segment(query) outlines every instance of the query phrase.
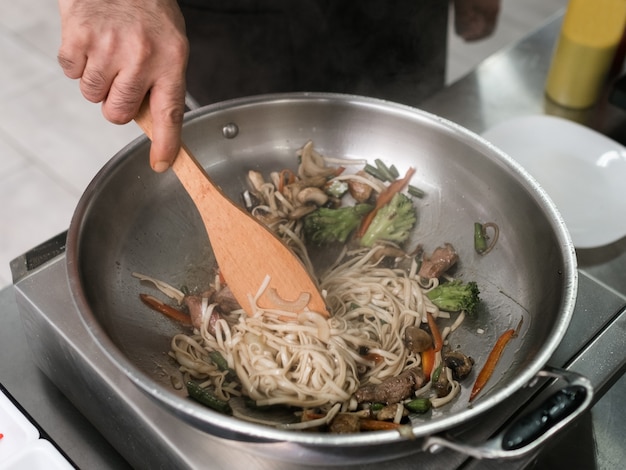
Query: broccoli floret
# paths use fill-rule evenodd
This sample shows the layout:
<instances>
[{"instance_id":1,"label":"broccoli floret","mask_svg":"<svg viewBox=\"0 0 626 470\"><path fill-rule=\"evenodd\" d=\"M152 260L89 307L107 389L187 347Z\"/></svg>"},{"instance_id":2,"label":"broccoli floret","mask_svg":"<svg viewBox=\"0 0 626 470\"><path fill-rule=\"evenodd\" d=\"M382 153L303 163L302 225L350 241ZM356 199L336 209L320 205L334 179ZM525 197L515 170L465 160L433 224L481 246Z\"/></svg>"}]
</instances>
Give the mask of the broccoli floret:
<instances>
[{"instance_id":1,"label":"broccoli floret","mask_svg":"<svg viewBox=\"0 0 626 470\"><path fill-rule=\"evenodd\" d=\"M407 196L401 193L396 193L389 203L379 209L360 241L361 246L371 247L379 240L393 241L399 243L406 240L409 236L411 230L417 219L414 206L411 199Z\"/></svg>"},{"instance_id":2,"label":"broccoli floret","mask_svg":"<svg viewBox=\"0 0 626 470\"><path fill-rule=\"evenodd\" d=\"M427 292L427 296L439 309L450 312L455 312L463 310L471 315L475 314L480 300L479 297L480 292L476 283L471 281L464 284L461 280L454 280L440 285Z\"/></svg>"},{"instance_id":3,"label":"broccoli floret","mask_svg":"<svg viewBox=\"0 0 626 470\"><path fill-rule=\"evenodd\" d=\"M338 208L339 209L320 208L309 214L304 219L304 233L308 242L321 245L337 241L342 243L346 241L348 237L352 232L360 223L363 216L373 210L373 205L362 203L354 206Z\"/></svg>"},{"instance_id":4,"label":"broccoli floret","mask_svg":"<svg viewBox=\"0 0 626 470\"><path fill-rule=\"evenodd\" d=\"M340 198L344 196L348 192L349 188L348 184L344 181L334 180L331 184L326 187L325 192L329 195L333 197Z\"/></svg>"}]
</instances>

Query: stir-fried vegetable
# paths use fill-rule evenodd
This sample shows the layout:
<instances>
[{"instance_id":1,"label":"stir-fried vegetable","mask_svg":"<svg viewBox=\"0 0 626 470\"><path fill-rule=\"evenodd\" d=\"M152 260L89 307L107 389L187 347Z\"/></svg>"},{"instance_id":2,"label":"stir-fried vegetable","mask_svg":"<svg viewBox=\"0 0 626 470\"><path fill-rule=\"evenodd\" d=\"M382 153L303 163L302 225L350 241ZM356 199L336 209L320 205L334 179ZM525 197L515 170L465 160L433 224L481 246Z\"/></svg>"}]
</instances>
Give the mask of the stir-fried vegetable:
<instances>
[{"instance_id":1,"label":"stir-fried vegetable","mask_svg":"<svg viewBox=\"0 0 626 470\"><path fill-rule=\"evenodd\" d=\"M192 381L188 381L186 384L187 391L190 397L202 404L220 412L230 414L231 412L231 408L228 402L219 399L209 390Z\"/></svg>"},{"instance_id":2,"label":"stir-fried vegetable","mask_svg":"<svg viewBox=\"0 0 626 470\"><path fill-rule=\"evenodd\" d=\"M192 325L191 317L188 315L160 301L154 297L146 294L140 294L140 298L142 302L154 310L159 312L183 324L188 325Z\"/></svg>"},{"instance_id":3,"label":"stir-fried vegetable","mask_svg":"<svg viewBox=\"0 0 626 470\"><path fill-rule=\"evenodd\" d=\"M474 224L474 246L475 250L478 254L485 255L491 251L497 242L499 235L499 228L497 224L491 222L483 224L476 222ZM489 229L493 230L493 238L491 242L489 242L489 237L487 233L488 228Z\"/></svg>"},{"instance_id":4,"label":"stir-fried vegetable","mask_svg":"<svg viewBox=\"0 0 626 470\"><path fill-rule=\"evenodd\" d=\"M427 312L427 321L432 334L434 347L434 352L440 352L443 346L443 342L441 334L435 320L430 312Z\"/></svg>"},{"instance_id":5,"label":"stir-fried vegetable","mask_svg":"<svg viewBox=\"0 0 626 470\"><path fill-rule=\"evenodd\" d=\"M376 205L373 211L368 214L363 220L358 232L358 237L362 238L365 234L377 213L380 209L390 202L396 194L401 192L409 183L410 180L415 172L415 168L409 168L404 178L396 180L389 185L384 191L380 193L376 201Z\"/></svg>"},{"instance_id":6,"label":"stir-fried vegetable","mask_svg":"<svg viewBox=\"0 0 626 470\"><path fill-rule=\"evenodd\" d=\"M336 198L340 198L344 196L348 191L349 187L347 182L338 180L334 180L325 188L325 192L329 195Z\"/></svg>"},{"instance_id":7,"label":"stir-fried vegetable","mask_svg":"<svg viewBox=\"0 0 626 470\"><path fill-rule=\"evenodd\" d=\"M433 371L435 360L436 353L434 348L430 348L421 353L422 363L422 369L424 373L426 380L430 380Z\"/></svg>"},{"instance_id":8,"label":"stir-fried vegetable","mask_svg":"<svg viewBox=\"0 0 626 470\"><path fill-rule=\"evenodd\" d=\"M445 311L454 312L463 310L472 316L476 311L480 300L479 297L480 292L476 283L472 281L464 283L458 279L453 281L441 284L431 290L426 294L431 301L440 309Z\"/></svg>"},{"instance_id":9,"label":"stir-fried vegetable","mask_svg":"<svg viewBox=\"0 0 626 470\"><path fill-rule=\"evenodd\" d=\"M373 205L363 203L353 206L349 206L336 209L324 208L319 208L304 218L304 229L305 237L308 242L320 245L338 241L344 243L352 232L358 227L364 215L372 211Z\"/></svg>"},{"instance_id":10,"label":"stir-fried vegetable","mask_svg":"<svg viewBox=\"0 0 626 470\"><path fill-rule=\"evenodd\" d=\"M390 202L379 209L365 232L360 239L360 245L370 247L379 241L390 241L401 243L408 239L410 232L414 225L417 219L414 206L410 198L401 193L396 193Z\"/></svg>"},{"instance_id":11,"label":"stir-fried vegetable","mask_svg":"<svg viewBox=\"0 0 626 470\"><path fill-rule=\"evenodd\" d=\"M497 340L477 378L471 391L469 401L473 401L490 379L501 356L506 346L512 338L517 337L521 328L522 321L521 319L516 329L510 329L505 331Z\"/></svg>"},{"instance_id":12,"label":"stir-fried vegetable","mask_svg":"<svg viewBox=\"0 0 626 470\"><path fill-rule=\"evenodd\" d=\"M427 398L417 398L409 402L404 405L406 408L413 412L421 414L425 413L430 410L432 406L431 401Z\"/></svg>"}]
</instances>

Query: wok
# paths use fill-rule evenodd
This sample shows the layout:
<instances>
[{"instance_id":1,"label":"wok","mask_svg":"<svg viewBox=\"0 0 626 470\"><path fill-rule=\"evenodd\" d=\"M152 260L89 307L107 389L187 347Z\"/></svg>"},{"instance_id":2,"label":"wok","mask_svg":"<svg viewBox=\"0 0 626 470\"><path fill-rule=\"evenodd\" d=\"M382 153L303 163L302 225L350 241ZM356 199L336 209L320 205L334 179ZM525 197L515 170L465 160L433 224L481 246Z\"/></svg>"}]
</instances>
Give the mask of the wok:
<instances>
[{"instance_id":1,"label":"wok","mask_svg":"<svg viewBox=\"0 0 626 470\"><path fill-rule=\"evenodd\" d=\"M499 335L523 319L522 334L507 347L486 390L469 407L468 396L473 376L464 383L462 395L429 417L412 416L412 436L391 431L338 435L281 430L228 417L194 403L172 387L169 376L176 370L167 355L170 339L181 327L142 305L137 294L149 290L130 275L137 271L192 290L203 290L213 278L214 262L203 226L193 204L171 171L163 175L152 172L148 164L149 141L142 136L123 149L97 174L80 200L68 231L67 266L71 292L88 330L107 356L144 392L189 424L216 436L255 443L255 449L286 459L298 459L309 452L341 455L339 462L381 459L446 444L473 453L464 446L439 439L436 435L478 417L504 400L545 371L544 366L565 333L573 311L577 286L576 260L571 239L555 207L535 181L518 164L482 138L445 119L398 104L354 96L326 94L277 94L230 101L191 111L186 117L182 138L216 182L230 197L239 201L250 168L265 173L287 166L296 168L295 151L311 138L322 154L346 158L382 159L397 166L401 174L411 165L417 170L412 182L427 193L418 203L419 220L408 246L421 243L427 252L447 241L453 244L461 257L455 275L478 282L483 303L476 318L468 318L450 340L475 359L479 369ZM497 223L501 233L495 249L484 257L474 252L472 227L475 221ZM498 441L475 455L500 457L525 453L550 435L551 430L521 449L503 450ZM592 392L583 378L565 377L567 381L586 386L580 411L589 404ZM322 251L315 255L315 263L322 267L335 259Z\"/></svg>"}]
</instances>

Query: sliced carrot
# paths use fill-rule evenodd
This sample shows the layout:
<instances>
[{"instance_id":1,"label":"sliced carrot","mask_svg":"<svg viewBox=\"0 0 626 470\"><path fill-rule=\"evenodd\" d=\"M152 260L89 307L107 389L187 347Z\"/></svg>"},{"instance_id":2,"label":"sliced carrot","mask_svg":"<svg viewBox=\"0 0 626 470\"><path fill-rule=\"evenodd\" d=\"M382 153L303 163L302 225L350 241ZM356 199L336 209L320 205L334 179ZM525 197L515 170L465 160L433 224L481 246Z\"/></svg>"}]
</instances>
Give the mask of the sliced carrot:
<instances>
[{"instance_id":1,"label":"sliced carrot","mask_svg":"<svg viewBox=\"0 0 626 470\"><path fill-rule=\"evenodd\" d=\"M489 380L490 379L501 356L506 346L512 338L517 337L518 333L521 328L522 321L521 319L516 329L511 329L507 330L499 337L489 355L475 382L470 395L469 401L471 402L480 392Z\"/></svg>"},{"instance_id":2,"label":"sliced carrot","mask_svg":"<svg viewBox=\"0 0 626 470\"><path fill-rule=\"evenodd\" d=\"M327 414L317 413L313 412L309 410L304 410L302 415L302 419L301 419L303 422L318 419L324 418Z\"/></svg>"},{"instance_id":3,"label":"sliced carrot","mask_svg":"<svg viewBox=\"0 0 626 470\"><path fill-rule=\"evenodd\" d=\"M337 167L334 173L334 176L338 176L342 174L345 170L346 168L342 166L338 166L340 167Z\"/></svg>"},{"instance_id":4,"label":"sliced carrot","mask_svg":"<svg viewBox=\"0 0 626 470\"><path fill-rule=\"evenodd\" d=\"M148 306L154 310L167 316L177 321L186 325L190 325L192 324L190 316L164 303L152 296L145 294L140 294L140 299Z\"/></svg>"},{"instance_id":5,"label":"sliced carrot","mask_svg":"<svg viewBox=\"0 0 626 470\"><path fill-rule=\"evenodd\" d=\"M403 178L395 180L383 191L379 195L376 201L375 207L371 212L366 215L362 221L357 234L359 238L363 237L368 228L375 216L378 210L390 202L395 194L403 190L404 188L409 182L415 172L415 169L411 167Z\"/></svg>"},{"instance_id":6,"label":"sliced carrot","mask_svg":"<svg viewBox=\"0 0 626 470\"><path fill-rule=\"evenodd\" d=\"M430 312L427 312L427 317L428 323L431 333L433 337L434 351L437 352L441 351L443 344L442 336L434 318Z\"/></svg>"},{"instance_id":7,"label":"sliced carrot","mask_svg":"<svg viewBox=\"0 0 626 470\"><path fill-rule=\"evenodd\" d=\"M426 381L430 381L431 375L433 371L434 367L436 352L434 348L429 348L421 353L422 357L422 369L424 373Z\"/></svg>"},{"instance_id":8,"label":"sliced carrot","mask_svg":"<svg viewBox=\"0 0 626 470\"><path fill-rule=\"evenodd\" d=\"M360 421L360 429L363 431L393 430L399 428L400 424L388 421L384 421L373 419L362 418Z\"/></svg>"},{"instance_id":9,"label":"sliced carrot","mask_svg":"<svg viewBox=\"0 0 626 470\"><path fill-rule=\"evenodd\" d=\"M284 169L280 171L279 176L279 183L278 190L281 194L286 185L293 184L295 181L295 175L291 169Z\"/></svg>"}]
</instances>

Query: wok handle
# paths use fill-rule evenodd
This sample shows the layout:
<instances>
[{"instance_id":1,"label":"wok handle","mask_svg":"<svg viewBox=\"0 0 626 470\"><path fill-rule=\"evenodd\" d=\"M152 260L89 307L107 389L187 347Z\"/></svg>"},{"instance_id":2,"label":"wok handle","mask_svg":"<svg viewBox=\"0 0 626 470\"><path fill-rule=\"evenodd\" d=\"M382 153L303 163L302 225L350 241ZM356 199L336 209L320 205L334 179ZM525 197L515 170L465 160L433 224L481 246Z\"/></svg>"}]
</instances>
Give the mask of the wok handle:
<instances>
[{"instance_id":1,"label":"wok handle","mask_svg":"<svg viewBox=\"0 0 626 470\"><path fill-rule=\"evenodd\" d=\"M567 384L544 400L538 408L517 418L502 431L481 445L475 446L453 441L439 436L429 436L424 440L423 449L435 453L443 448L449 448L478 459L489 458L501 459L521 457L535 450L590 407L593 397L593 389L589 380L579 374L565 370L547 366L538 373L536 378L543 377L561 378L565 380Z\"/></svg>"}]
</instances>

